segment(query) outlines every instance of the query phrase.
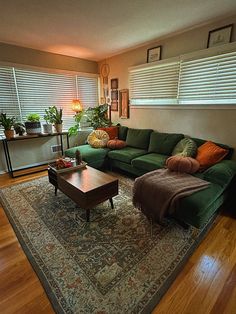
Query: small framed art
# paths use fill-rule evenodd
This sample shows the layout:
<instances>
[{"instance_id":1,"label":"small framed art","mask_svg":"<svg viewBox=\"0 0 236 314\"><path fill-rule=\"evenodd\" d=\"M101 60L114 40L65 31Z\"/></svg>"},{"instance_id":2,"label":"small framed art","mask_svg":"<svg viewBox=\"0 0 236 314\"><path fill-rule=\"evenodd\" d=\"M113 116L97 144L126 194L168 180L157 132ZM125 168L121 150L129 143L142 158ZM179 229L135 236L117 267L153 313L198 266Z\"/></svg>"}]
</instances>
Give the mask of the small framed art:
<instances>
[{"instance_id":1,"label":"small framed art","mask_svg":"<svg viewBox=\"0 0 236 314\"><path fill-rule=\"evenodd\" d=\"M207 48L213 47L229 43L231 40L233 25L234 24L232 24L210 31L208 37Z\"/></svg>"},{"instance_id":2,"label":"small framed art","mask_svg":"<svg viewBox=\"0 0 236 314\"><path fill-rule=\"evenodd\" d=\"M161 46L156 46L158 47L149 48L147 51L147 63L158 61L161 59Z\"/></svg>"},{"instance_id":3,"label":"small framed art","mask_svg":"<svg viewBox=\"0 0 236 314\"><path fill-rule=\"evenodd\" d=\"M115 79L111 79L111 89L118 89L118 80L116 77Z\"/></svg>"},{"instance_id":4,"label":"small framed art","mask_svg":"<svg viewBox=\"0 0 236 314\"><path fill-rule=\"evenodd\" d=\"M129 118L129 93L128 89L124 89L119 91L119 117L122 118L126 119Z\"/></svg>"}]
</instances>

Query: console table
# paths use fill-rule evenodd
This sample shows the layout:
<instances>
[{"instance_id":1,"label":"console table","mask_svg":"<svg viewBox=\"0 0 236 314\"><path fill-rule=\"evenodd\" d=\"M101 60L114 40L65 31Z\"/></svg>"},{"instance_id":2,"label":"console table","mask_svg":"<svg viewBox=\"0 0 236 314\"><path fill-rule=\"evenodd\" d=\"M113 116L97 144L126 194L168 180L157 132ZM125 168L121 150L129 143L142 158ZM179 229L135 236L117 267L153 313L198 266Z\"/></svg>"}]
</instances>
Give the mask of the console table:
<instances>
[{"instance_id":1,"label":"console table","mask_svg":"<svg viewBox=\"0 0 236 314\"><path fill-rule=\"evenodd\" d=\"M14 173L20 171L36 167L42 166L47 164L49 163L43 163L39 165L22 167L18 169L14 169L12 166L12 163L9 149L8 142L17 142L23 140L30 140L40 138L51 137L56 136L60 138L60 140L62 155L64 154L63 141L63 136L66 136L67 144L67 148L69 148L69 136L67 131L64 131L60 133L44 134L43 133L35 135L29 135L17 136L13 138L9 139L3 138L1 140L3 144L4 152L8 171L12 178L15 178L21 176L27 175L28 173L24 173L16 175L14 175ZM37 170L33 171L30 174L46 170L44 169Z\"/></svg>"}]
</instances>

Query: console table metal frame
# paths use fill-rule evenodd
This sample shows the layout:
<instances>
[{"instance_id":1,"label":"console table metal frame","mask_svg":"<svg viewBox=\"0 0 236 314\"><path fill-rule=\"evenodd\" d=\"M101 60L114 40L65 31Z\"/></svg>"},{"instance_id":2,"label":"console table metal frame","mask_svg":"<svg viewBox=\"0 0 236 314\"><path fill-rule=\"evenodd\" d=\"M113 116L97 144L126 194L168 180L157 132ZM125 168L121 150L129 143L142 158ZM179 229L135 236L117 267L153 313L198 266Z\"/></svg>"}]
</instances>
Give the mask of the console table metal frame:
<instances>
[{"instance_id":1,"label":"console table metal frame","mask_svg":"<svg viewBox=\"0 0 236 314\"><path fill-rule=\"evenodd\" d=\"M26 140L33 139L50 137L55 136L59 136L60 140L62 155L64 154L63 141L63 135L66 135L67 144L67 148L69 148L69 137L68 132L64 132L60 133L55 133L44 135L46 134L40 134L33 136L23 136L15 137L11 139L2 138L4 139L2 139L5 157L8 171L12 178L16 178L22 176L46 170L47 169L40 169L33 171L29 173L24 173L16 175L14 175L14 172L22 171L28 169L34 168L48 164L49 163L43 163L39 165L22 167L18 169L14 169L12 166L11 158L8 145L8 142L14 142L22 140Z\"/></svg>"}]
</instances>

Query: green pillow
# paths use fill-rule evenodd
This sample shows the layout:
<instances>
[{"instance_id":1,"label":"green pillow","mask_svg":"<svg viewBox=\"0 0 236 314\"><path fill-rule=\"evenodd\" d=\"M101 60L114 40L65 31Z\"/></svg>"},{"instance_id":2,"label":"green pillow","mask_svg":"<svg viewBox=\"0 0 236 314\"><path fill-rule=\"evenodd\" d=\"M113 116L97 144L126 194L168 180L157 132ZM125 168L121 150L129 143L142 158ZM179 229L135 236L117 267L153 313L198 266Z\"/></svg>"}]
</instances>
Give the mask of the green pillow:
<instances>
[{"instance_id":1,"label":"green pillow","mask_svg":"<svg viewBox=\"0 0 236 314\"><path fill-rule=\"evenodd\" d=\"M137 129L129 128L128 131L126 140L127 146L133 147L136 148L145 149L145 151L148 147L150 138L150 135L152 131L151 129Z\"/></svg>"},{"instance_id":2,"label":"green pillow","mask_svg":"<svg viewBox=\"0 0 236 314\"><path fill-rule=\"evenodd\" d=\"M172 156L175 155L180 155L184 157L195 157L197 153L197 145L192 139L188 138L183 138L185 139L180 140L177 144L172 152Z\"/></svg>"},{"instance_id":3,"label":"green pillow","mask_svg":"<svg viewBox=\"0 0 236 314\"><path fill-rule=\"evenodd\" d=\"M183 134L169 133L164 133L153 131L150 138L150 144L148 150L149 153L156 153L165 155L170 156L173 150L176 145L184 136Z\"/></svg>"}]
</instances>

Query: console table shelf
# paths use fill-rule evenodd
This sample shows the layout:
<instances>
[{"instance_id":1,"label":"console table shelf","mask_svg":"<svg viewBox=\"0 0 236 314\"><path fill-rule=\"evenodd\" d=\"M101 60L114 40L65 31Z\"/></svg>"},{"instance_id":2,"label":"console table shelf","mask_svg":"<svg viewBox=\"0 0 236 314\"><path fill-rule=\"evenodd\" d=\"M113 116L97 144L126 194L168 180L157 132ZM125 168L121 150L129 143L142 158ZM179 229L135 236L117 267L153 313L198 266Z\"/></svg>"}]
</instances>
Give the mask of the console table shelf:
<instances>
[{"instance_id":1,"label":"console table shelf","mask_svg":"<svg viewBox=\"0 0 236 314\"><path fill-rule=\"evenodd\" d=\"M15 173L24 170L32 168L36 168L48 163L40 163L40 165L32 166L21 167L20 169L15 169L12 167L12 163L8 143L11 142L15 142L23 140L29 140L33 139L51 137L56 136L60 138L60 140L62 155L64 154L63 141L63 136L66 136L67 144L67 148L69 148L69 136L67 131L62 131L64 132L58 133L45 134L41 133L36 135L29 135L17 136L13 138L9 139L3 138L1 140L3 144L4 152L8 171L12 178L14 178L22 176L29 174L29 173L29 172L16 175L13 174ZM38 172L45 170L43 169L39 169L31 172L30 173L35 173Z\"/></svg>"}]
</instances>

